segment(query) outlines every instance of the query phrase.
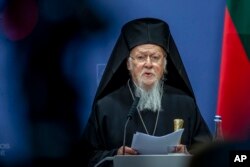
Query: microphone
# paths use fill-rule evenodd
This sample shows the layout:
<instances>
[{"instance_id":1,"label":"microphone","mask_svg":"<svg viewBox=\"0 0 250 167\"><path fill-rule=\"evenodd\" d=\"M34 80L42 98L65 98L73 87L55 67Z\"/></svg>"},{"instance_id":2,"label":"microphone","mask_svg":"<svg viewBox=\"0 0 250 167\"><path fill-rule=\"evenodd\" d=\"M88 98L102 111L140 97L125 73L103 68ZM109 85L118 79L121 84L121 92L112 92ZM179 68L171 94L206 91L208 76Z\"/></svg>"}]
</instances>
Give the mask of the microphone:
<instances>
[{"instance_id":1,"label":"microphone","mask_svg":"<svg viewBox=\"0 0 250 167\"><path fill-rule=\"evenodd\" d=\"M127 116L127 119L130 119L128 120L132 119L133 114L135 111L139 101L139 97L135 97L135 98L129 112Z\"/></svg>"},{"instance_id":2,"label":"microphone","mask_svg":"<svg viewBox=\"0 0 250 167\"><path fill-rule=\"evenodd\" d=\"M127 116L127 120L124 127L124 131L123 144L123 156L125 153L125 149L126 137L126 133L128 122L132 119L133 115L134 112L136 111L139 100L139 97L135 97L135 98L129 112Z\"/></svg>"}]
</instances>

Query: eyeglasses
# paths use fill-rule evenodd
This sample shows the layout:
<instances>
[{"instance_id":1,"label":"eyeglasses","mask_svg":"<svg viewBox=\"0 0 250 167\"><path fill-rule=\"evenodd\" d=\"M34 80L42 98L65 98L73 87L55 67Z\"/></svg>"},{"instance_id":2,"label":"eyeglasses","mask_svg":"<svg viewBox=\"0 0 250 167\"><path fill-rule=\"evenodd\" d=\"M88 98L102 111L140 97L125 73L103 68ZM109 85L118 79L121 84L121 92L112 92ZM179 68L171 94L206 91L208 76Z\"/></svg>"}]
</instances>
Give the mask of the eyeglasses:
<instances>
[{"instance_id":1,"label":"eyeglasses","mask_svg":"<svg viewBox=\"0 0 250 167\"><path fill-rule=\"evenodd\" d=\"M152 63L159 63L160 61L164 56L162 56L158 54L148 56L140 54L141 55L132 56L134 57L130 56L133 60L134 60L140 63L145 63L148 59L149 58Z\"/></svg>"}]
</instances>

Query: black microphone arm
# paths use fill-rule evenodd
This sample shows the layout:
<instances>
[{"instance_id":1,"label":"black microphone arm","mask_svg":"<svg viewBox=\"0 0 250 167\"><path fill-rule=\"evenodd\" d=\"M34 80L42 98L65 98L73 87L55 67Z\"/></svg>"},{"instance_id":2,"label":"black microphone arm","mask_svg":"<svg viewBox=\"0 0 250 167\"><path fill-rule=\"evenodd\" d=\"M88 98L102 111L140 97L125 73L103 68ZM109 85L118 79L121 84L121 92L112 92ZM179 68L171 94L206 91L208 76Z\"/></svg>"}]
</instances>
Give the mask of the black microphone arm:
<instances>
[{"instance_id":1,"label":"black microphone arm","mask_svg":"<svg viewBox=\"0 0 250 167\"><path fill-rule=\"evenodd\" d=\"M136 111L139 100L139 97L135 97L135 98L129 112L127 116L127 118L124 128L123 144L123 156L125 153L125 149L126 137L126 133L128 122L132 119L134 111L135 113Z\"/></svg>"}]
</instances>

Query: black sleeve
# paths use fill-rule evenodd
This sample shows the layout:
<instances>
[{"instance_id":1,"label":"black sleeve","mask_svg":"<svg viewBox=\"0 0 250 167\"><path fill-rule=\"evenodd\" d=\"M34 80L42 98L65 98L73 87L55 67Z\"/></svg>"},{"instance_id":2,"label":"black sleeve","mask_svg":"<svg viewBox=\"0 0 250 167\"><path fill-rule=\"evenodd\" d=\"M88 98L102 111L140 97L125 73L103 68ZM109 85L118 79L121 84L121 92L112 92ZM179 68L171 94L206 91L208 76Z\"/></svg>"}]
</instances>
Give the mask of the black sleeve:
<instances>
[{"instance_id":1,"label":"black sleeve","mask_svg":"<svg viewBox=\"0 0 250 167\"><path fill-rule=\"evenodd\" d=\"M89 164L87 166L91 167L93 166L106 157L113 156L117 154L117 149L115 149L107 150L105 143L104 136L105 132L103 132L101 126L100 128L99 119L100 115L98 115L98 107L95 107L92 113L91 114L85 129L81 143L84 147L83 149L84 149L85 154L83 154L85 160L85 164ZM112 162L107 162L99 166L112 166Z\"/></svg>"},{"instance_id":2,"label":"black sleeve","mask_svg":"<svg viewBox=\"0 0 250 167\"><path fill-rule=\"evenodd\" d=\"M198 149L200 149L205 143L205 145L209 144L212 140L212 136L210 131L200 112L197 106L196 107L196 111L193 116L193 129L191 131L191 146L189 150L190 153L195 154Z\"/></svg>"}]
</instances>

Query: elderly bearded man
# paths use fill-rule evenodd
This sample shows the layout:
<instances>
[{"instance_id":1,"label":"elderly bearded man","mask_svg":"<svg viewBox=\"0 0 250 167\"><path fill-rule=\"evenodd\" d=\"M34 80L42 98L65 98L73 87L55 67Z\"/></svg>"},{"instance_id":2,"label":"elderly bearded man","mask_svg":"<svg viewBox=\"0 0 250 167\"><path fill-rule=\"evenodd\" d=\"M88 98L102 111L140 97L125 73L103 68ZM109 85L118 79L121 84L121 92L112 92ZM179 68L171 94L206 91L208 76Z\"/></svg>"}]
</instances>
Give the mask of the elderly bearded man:
<instances>
[{"instance_id":1,"label":"elderly bearded man","mask_svg":"<svg viewBox=\"0 0 250 167\"><path fill-rule=\"evenodd\" d=\"M88 165L92 166L107 156L113 156L119 154L123 154L123 138L124 126L131 106L135 98L139 97L137 109L127 127L127 132L125 154L129 154L134 155L139 153L130 147L134 132L141 132L156 136L161 136L173 132L174 127L173 120L178 118L184 120L184 130L181 141L181 144L186 146L189 152L193 153L195 145L203 144L207 142L211 141L211 135L208 128L199 111L192 88L190 83L180 56L169 29L167 23L161 20L152 18L143 18L131 21L125 24L121 30L121 34L114 48L109 60L96 94L93 104L93 109L84 132L82 143L84 146L85 152L89 153L88 160ZM181 153L183 147L179 147Z\"/></svg>"}]
</instances>

